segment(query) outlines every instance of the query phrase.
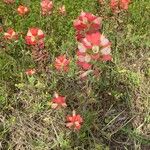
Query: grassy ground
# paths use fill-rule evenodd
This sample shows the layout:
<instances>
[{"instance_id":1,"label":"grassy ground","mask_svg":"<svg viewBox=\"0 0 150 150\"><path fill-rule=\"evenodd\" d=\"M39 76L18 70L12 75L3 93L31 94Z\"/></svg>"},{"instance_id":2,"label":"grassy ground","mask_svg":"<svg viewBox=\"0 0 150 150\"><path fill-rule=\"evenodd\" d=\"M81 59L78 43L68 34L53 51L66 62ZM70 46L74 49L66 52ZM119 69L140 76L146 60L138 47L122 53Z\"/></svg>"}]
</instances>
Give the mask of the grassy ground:
<instances>
[{"instance_id":1,"label":"grassy ground","mask_svg":"<svg viewBox=\"0 0 150 150\"><path fill-rule=\"evenodd\" d=\"M95 0L66 0L54 1L54 10L51 16L46 17L40 16L40 7L39 0L29 1L31 0L16 0L16 4L7 5L0 1L0 21L5 31L10 27L14 28L16 32L23 32L23 35L26 35L28 28L33 26L41 28L46 33L46 50L49 54L47 65L48 71L36 74L34 78L29 80L24 73L27 68L38 67L36 63L32 58L31 49L24 44L23 36L19 38L19 42L12 44L5 43L2 39L3 33L0 33L0 112L0 149L5 150L48 150L52 149L57 150L111 150L150 150L150 103L149 98L150 88L149 90L150 82L150 51L149 53L150 43L149 38L150 32L149 28L150 20L150 5L149 0L133 0L127 12L122 12L118 15L112 14L108 6L108 1L101 5ZM111 40L112 44L113 62L101 65L101 77L97 79L89 75L89 79L83 82L77 79L75 73L77 70L74 63L71 64L71 70L66 74L59 74L54 71L52 64L54 58L60 54L66 54L72 58L75 54L76 44L74 36L74 30L72 24L74 19L79 15L82 10L90 12L103 17L103 21L102 32ZM66 128L64 123L66 114L70 113L74 109L84 117L84 124L79 132L73 132ZM62 94L67 96L68 109L53 111L48 104L53 95L54 91L58 91ZM16 9L19 4L26 4L30 9L29 15L22 17L17 14ZM66 7L67 13L65 17L58 14L57 10L63 3ZM7 46L4 49L2 45Z\"/></svg>"}]
</instances>

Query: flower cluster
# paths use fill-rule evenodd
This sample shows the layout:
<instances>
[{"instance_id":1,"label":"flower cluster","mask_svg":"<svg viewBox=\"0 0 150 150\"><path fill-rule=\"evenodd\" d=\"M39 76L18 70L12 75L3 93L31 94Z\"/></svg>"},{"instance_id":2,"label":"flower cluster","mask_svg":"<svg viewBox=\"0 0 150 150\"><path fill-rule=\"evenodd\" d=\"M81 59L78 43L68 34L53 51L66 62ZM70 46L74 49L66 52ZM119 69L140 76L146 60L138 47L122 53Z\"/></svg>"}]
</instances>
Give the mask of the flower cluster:
<instances>
[{"instance_id":1,"label":"flower cluster","mask_svg":"<svg viewBox=\"0 0 150 150\"><path fill-rule=\"evenodd\" d=\"M122 10L127 10L128 8L128 6L130 2L130 0L111 0L110 2L110 6L113 12L115 13L119 13L121 9Z\"/></svg>"},{"instance_id":2,"label":"flower cluster","mask_svg":"<svg viewBox=\"0 0 150 150\"><path fill-rule=\"evenodd\" d=\"M76 19L75 18L73 25L74 23L74 27L76 31L76 37L77 41L79 41L86 36L84 35L89 32L93 32L99 30L101 27L101 20L102 20L101 18L94 15L90 13L81 12L80 16Z\"/></svg>"},{"instance_id":3,"label":"flower cluster","mask_svg":"<svg viewBox=\"0 0 150 150\"><path fill-rule=\"evenodd\" d=\"M72 115L68 115L66 119L67 121L66 127L67 126L69 128L74 128L72 129L79 130L81 127L81 123L82 125L83 121L82 117L78 114L76 114L75 110L74 112L73 110Z\"/></svg>"},{"instance_id":4,"label":"flower cluster","mask_svg":"<svg viewBox=\"0 0 150 150\"><path fill-rule=\"evenodd\" d=\"M29 11L28 7L21 5L17 8L18 15L19 14L20 15L24 15L28 13Z\"/></svg>"},{"instance_id":5,"label":"flower cluster","mask_svg":"<svg viewBox=\"0 0 150 150\"><path fill-rule=\"evenodd\" d=\"M50 0L42 0L41 3L41 10L43 15L51 14L51 13L53 6L53 2Z\"/></svg>"},{"instance_id":6,"label":"flower cluster","mask_svg":"<svg viewBox=\"0 0 150 150\"><path fill-rule=\"evenodd\" d=\"M25 36L26 44L30 45L34 45L33 46L38 44L42 45L40 44L44 44L44 38L45 36L42 30L38 28L30 28L27 33L27 34L26 38Z\"/></svg>"},{"instance_id":7,"label":"flower cluster","mask_svg":"<svg viewBox=\"0 0 150 150\"><path fill-rule=\"evenodd\" d=\"M41 14L44 15L50 15L52 13L53 5L53 1L51 0L41 0L40 7L41 5ZM17 10L18 14L22 16L28 13L29 12L29 8L25 6L21 5L17 8ZM58 12L62 15L65 15L66 14L66 10L65 5L63 5L58 8ZM2 0L7 4L11 4L15 2L15 0Z\"/></svg>"},{"instance_id":8,"label":"flower cluster","mask_svg":"<svg viewBox=\"0 0 150 150\"><path fill-rule=\"evenodd\" d=\"M53 6L53 2L50 0L42 0L41 3L41 9L42 15L50 15L52 12ZM66 14L66 10L65 5L62 5L61 8L60 6L58 10L61 15L65 15Z\"/></svg>"},{"instance_id":9,"label":"flower cluster","mask_svg":"<svg viewBox=\"0 0 150 150\"><path fill-rule=\"evenodd\" d=\"M55 60L55 63L54 64L55 68L59 71L66 71L64 72L68 71L69 67L70 60L65 57L67 56L63 55L58 56Z\"/></svg>"},{"instance_id":10,"label":"flower cluster","mask_svg":"<svg viewBox=\"0 0 150 150\"><path fill-rule=\"evenodd\" d=\"M106 61L112 60L111 53L111 44L107 38L102 34L99 31L101 27L101 18L97 17L94 15L90 13L82 12L80 16L74 21L74 27L76 30L76 37L78 44L77 56L78 60L77 63L82 69L87 70L91 68L92 66L92 62L95 61L99 60Z\"/></svg>"},{"instance_id":11,"label":"flower cluster","mask_svg":"<svg viewBox=\"0 0 150 150\"><path fill-rule=\"evenodd\" d=\"M71 129L78 130L81 128L81 124L83 123L83 118L73 110L72 115L68 115L66 118L66 127ZM51 108L55 110L56 110L67 107L66 98L65 96L61 96L56 92L55 91L53 98L51 100ZM35 74L36 72L36 70L34 69L27 69L25 72L27 76L31 76Z\"/></svg>"},{"instance_id":12,"label":"flower cluster","mask_svg":"<svg viewBox=\"0 0 150 150\"><path fill-rule=\"evenodd\" d=\"M7 40L12 40L17 41L18 38L18 34L11 28L7 30L8 31L4 33L4 38Z\"/></svg>"},{"instance_id":13,"label":"flower cluster","mask_svg":"<svg viewBox=\"0 0 150 150\"><path fill-rule=\"evenodd\" d=\"M74 130L79 130L81 127L81 123L83 123L83 119L82 118L79 114L77 116L75 111L74 110L72 115L68 115L66 118L67 124L66 122L66 127L76 129ZM57 109L64 108L67 106L66 101L66 97L62 96L59 96L58 93L55 92L54 95L54 99L53 97L51 106L53 109Z\"/></svg>"},{"instance_id":14,"label":"flower cluster","mask_svg":"<svg viewBox=\"0 0 150 150\"><path fill-rule=\"evenodd\" d=\"M59 96L58 93L55 92L54 94L54 98L52 99L52 103L51 107L54 109L57 109L62 107L66 107L67 105L65 101L66 98L62 96Z\"/></svg>"},{"instance_id":15,"label":"flower cluster","mask_svg":"<svg viewBox=\"0 0 150 150\"><path fill-rule=\"evenodd\" d=\"M44 43L44 38L45 36L42 30L36 27L34 28L29 28L29 29L25 38L26 44L29 45L33 46L37 46L41 49L43 49L45 44ZM13 30L15 29L9 28L4 34L4 39L8 40L9 41L13 41L17 42L18 38L18 34Z\"/></svg>"}]
</instances>

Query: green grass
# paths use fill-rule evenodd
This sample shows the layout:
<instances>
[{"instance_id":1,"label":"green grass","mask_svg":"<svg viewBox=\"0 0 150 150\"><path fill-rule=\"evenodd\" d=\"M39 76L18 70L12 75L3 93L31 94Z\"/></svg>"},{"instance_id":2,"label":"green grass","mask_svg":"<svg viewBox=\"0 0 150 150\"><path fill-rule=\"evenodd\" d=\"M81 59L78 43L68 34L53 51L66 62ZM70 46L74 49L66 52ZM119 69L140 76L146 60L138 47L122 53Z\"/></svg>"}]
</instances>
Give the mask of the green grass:
<instances>
[{"instance_id":1,"label":"green grass","mask_svg":"<svg viewBox=\"0 0 150 150\"><path fill-rule=\"evenodd\" d=\"M16 32L23 33L18 42L12 44L2 40L3 33L0 33L0 43L5 44L7 48L0 48L0 138L0 142L3 150L23 149L40 150L55 150L59 149L64 150L111 150L115 149L140 150L146 150L150 149L150 123L149 112L150 104L149 99L150 55L149 51L150 45L149 37L150 33L149 27L150 21L150 7L149 0L133 0L127 12L122 12L118 15L113 15L110 10L107 2L103 5L99 5L96 0L66 0L54 1L54 11L50 16L44 17L40 15L40 5L39 0L29 1L22 0L20 1L16 0L16 4L7 5L0 1L0 18L2 18L2 25L5 32L10 27L14 28ZM75 32L73 28L73 20L79 15L82 10L90 12L103 17L103 23L102 32L109 38L112 43L113 62L102 64L98 64L102 72L100 78L96 79L90 74L88 80L81 82L77 77L78 71L74 61L74 57L77 45L74 36ZM31 78L27 78L24 72L27 68L38 67L32 57L31 50L24 42L24 37L30 27L38 27L42 29L46 35L46 50L49 54L47 65L49 72L41 72L35 75ZM79 132L73 132L65 127L65 116L70 113L74 109L84 117L84 124ZM70 71L66 74L59 74L54 70L53 65L54 58L61 54L65 54L72 58L71 67ZM50 108L49 103L53 95L54 91L58 91L61 95L67 95L67 109L55 111ZM29 15L22 17L17 14L16 9L20 3L27 5L30 9ZM60 5L66 5L67 16L63 16L59 15L57 10Z\"/></svg>"}]
</instances>

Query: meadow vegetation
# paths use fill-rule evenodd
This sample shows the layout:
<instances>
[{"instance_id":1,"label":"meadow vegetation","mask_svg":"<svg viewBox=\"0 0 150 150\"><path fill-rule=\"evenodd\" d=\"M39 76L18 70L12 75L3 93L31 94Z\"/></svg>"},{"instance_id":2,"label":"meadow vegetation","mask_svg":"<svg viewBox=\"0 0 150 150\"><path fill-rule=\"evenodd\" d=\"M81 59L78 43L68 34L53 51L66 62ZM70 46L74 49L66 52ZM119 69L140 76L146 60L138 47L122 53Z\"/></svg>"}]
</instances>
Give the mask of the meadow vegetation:
<instances>
[{"instance_id":1,"label":"meadow vegetation","mask_svg":"<svg viewBox=\"0 0 150 150\"><path fill-rule=\"evenodd\" d=\"M150 23L150 4L149 0L132 0L129 6L128 10L124 10L118 13L113 13L109 5L109 0L107 0L102 3L96 0L53 0L53 7L50 15L42 15L41 10L40 0L15 0L13 4L8 4L1 0L0 3L0 149L5 150L150 150L150 52L150 41L149 39L150 31L149 27ZM90 69L93 71L84 71L77 66L76 62L77 58L76 53L78 42L75 37L76 33L73 24L74 20L79 16L82 11L91 13L98 17L102 17L102 23L100 31L108 38L111 43L111 51L112 61L106 61L93 63L97 67ZM45 36L44 47L40 48L26 43L26 38L29 29L35 27L41 29ZM71 115L73 110L84 119L78 118L80 126L75 126L78 130L74 130L66 127L66 116ZM69 67L64 69L63 71L59 71L59 66L56 62L57 57L64 54L69 61L65 65L69 62ZM4 35L10 27L18 34L17 41L5 40ZM64 96L66 101L62 104L63 108L53 109L57 107L54 103L54 98L58 98L57 94ZM24 5L30 10L26 15L20 15L17 11L18 5ZM59 8L64 5L66 10L61 12ZM94 68L98 68L94 74L93 73ZM59 97L61 102L63 100Z\"/></svg>"}]
</instances>

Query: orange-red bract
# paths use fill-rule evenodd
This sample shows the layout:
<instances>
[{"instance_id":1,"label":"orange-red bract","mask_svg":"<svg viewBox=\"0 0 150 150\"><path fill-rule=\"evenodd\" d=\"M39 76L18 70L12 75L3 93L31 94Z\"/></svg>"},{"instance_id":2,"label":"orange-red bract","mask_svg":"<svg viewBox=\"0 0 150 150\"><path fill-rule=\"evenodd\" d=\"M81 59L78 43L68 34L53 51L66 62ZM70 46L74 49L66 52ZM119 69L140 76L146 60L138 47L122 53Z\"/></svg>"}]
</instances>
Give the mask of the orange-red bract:
<instances>
[{"instance_id":1,"label":"orange-red bract","mask_svg":"<svg viewBox=\"0 0 150 150\"><path fill-rule=\"evenodd\" d=\"M67 124L66 122L66 127L71 128L73 128L75 130L79 130L81 127L82 122L83 124L83 118L78 114L75 113L77 112L73 111L72 115L68 115L66 118Z\"/></svg>"}]
</instances>

